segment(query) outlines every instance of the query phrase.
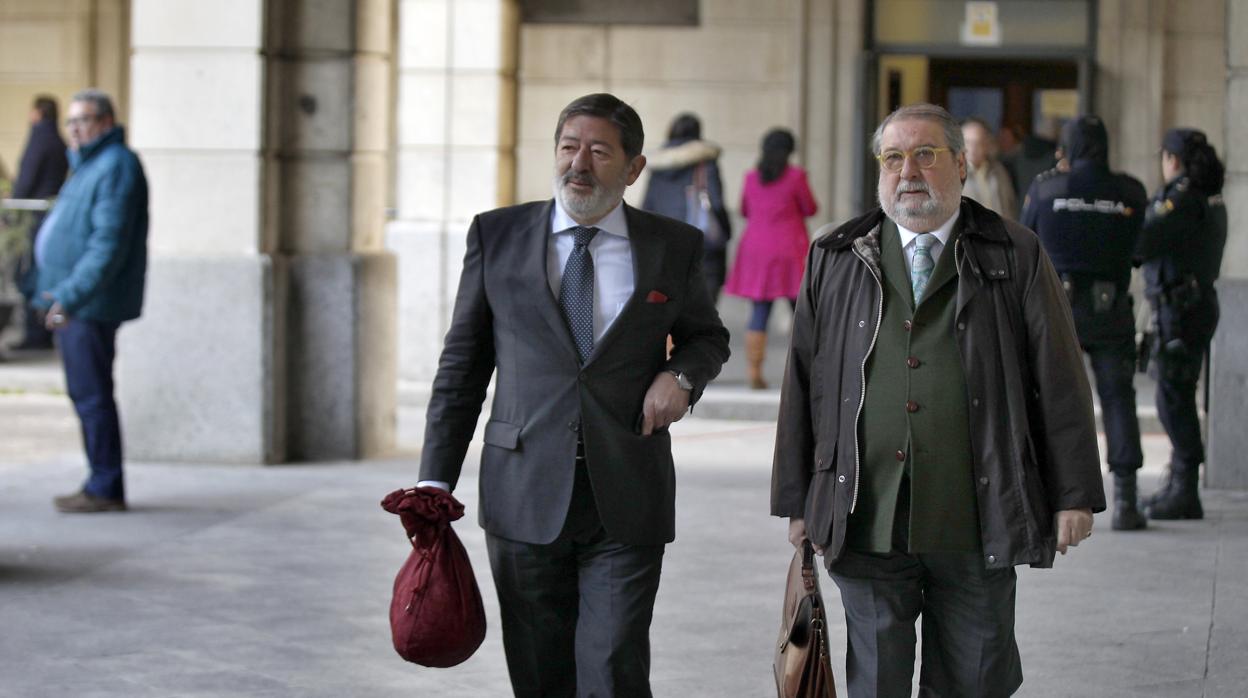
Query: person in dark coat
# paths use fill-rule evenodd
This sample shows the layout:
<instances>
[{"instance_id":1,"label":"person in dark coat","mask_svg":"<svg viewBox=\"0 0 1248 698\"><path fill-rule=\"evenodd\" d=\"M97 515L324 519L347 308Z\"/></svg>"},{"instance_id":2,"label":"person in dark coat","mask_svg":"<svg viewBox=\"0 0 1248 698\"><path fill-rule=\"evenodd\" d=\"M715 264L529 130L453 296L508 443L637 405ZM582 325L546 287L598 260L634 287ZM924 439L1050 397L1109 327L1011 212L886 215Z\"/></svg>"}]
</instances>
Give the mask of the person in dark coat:
<instances>
[{"instance_id":1,"label":"person in dark coat","mask_svg":"<svg viewBox=\"0 0 1248 698\"><path fill-rule=\"evenodd\" d=\"M1108 163L1108 134L1101 119L1090 114L1068 121L1062 132L1061 149L1071 166L1066 170L1053 169L1036 177L1027 193L1020 222L1038 234L1067 290L1081 346L1089 356L1100 400L1107 445L1107 460L1115 482L1114 530L1145 529L1147 520L1138 512L1136 475L1143 462L1134 380L1136 358L1135 315L1129 288L1134 253L1148 198L1143 184L1129 175L1110 171Z\"/></svg>"},{"instance_id":2,"label":"person in dark coat","mask_svg":"<svg viewBox=\"0 0 1248 698\"><path fill-rule=\"evenodd\" d=\"M1142 264L1148 298L1154 312L1154 358L1157 378L1156 401L1158 414L1173 445L1168 475L1160 491L1142 502L1147 515L1153 519L1203 519L1203 510L1198 493L1199 467L1205 456L1196 401L1197 382L1219 319L1219 305L1214 283L1219 276L1228 229L1227 211L1222 198L1224 167L1202 131L1174 128L1164 135L1161 163L1165 183L1148 209L1136 253Z\"/></svg>"},{"instance_id":3,"label":"person in dark coat","mask_svg":"<svg viewBox=\"0 0 1248 698\"><path fill-rule=\"evenodd\" d=\"M643 209L696 225L691 207L699 202L689 196L704 189L708 197L712 215L718 227L718 236L707 235L704 241L703 271L713 301L717 302L726 274L727 244L731 237L731 222L724 204L721 175L718 164L721 147L701 139L701 125L698 117L689 112L676 117L669 128L668 139L659 151L648 156L647 166L651 173L642 205Z\"/></svg>"},{"instance_id":4,"label":"person in dark coat","mask_svg":"<svg viewBox=\"0 0 1248 698\"><path fill-rule=\"evenodd\" d=\"M772 479L771 514L789 518L789 541L800 546L807 538L824 556L845 608L848 637L847 681L850 698L912 696L917 617L922 616L921 696L1010 696L1023 682L1015 633L1016 565L1051 566L1055 556L1091 535L1094 512L1105 508L1091 395L1070 311L1053 267L1034 233L960 195L966 167L961 128L948 112L932 104L903 106L877 127L872 148L880 162L879 207L844 224L827 226L811 246L797 304L780 407Z\"/></svg>"},{"instance_id":5,"label":"person in dark coat","mask_svg":"<svg viewBox=\"0 0 1248 698\"><path fill-rule=\"evenodd\" d=\"M58 128L58 105L54 97L42 95L35 99L30 114L31 127L11 196L16 199L46 199L56 196L65 181L69 168L65 145ZM33 253L35 237L46 215L41 212L33 215L30 230L30 250L19 263L17 283L26 300L24 339L13 348L27 350L48 349L52 348L52 335L44 326L44 314L33 305L37 272Z\"/></svg>"},{"instance_id":6,"label":"person in dark coat","mask_svg":"<svg viewBox=\"0 0 1248 698\"><path fill-rule=\"evenodd\" d=\"M1024 137L1018 148L1008 156L1002 157L1001 161L1010 172L1016 192L1026 193L1037 176L1057 166L1057 129L1056 120L1050 117L1045 119L1037 133L1030 133Z\"/></svg>"}]
</instances>

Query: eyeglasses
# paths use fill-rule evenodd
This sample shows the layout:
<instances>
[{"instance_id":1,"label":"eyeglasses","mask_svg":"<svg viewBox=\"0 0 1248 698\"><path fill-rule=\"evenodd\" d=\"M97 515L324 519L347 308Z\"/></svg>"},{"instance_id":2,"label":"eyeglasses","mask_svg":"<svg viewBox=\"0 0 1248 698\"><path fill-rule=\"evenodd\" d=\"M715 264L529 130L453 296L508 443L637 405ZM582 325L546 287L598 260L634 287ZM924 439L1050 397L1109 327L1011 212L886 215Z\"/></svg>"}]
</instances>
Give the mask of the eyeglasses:
<instances>
[{"instance_id":1,"label":"eyeglasses","mask_svg":"<svg viewBox=\"0 0 1248 698\"><path fill-rule=\"evenodd\" d=\"M909 151L893 150L887 150L876 156L883 170L893 173L898 173L903 169L907 157L911 157L920 169L929 169L936 164L936 157L939 153L951 151L949 147L939 147L921 146Z\"/></svg>"},{"instance_id":2,"label":"eyeglasses","mask_svg":"<svg viewBox=\"0 0 1248 698\"><path fill-rule=\"evenodd\" d=\"M71 128L84 125L98 118L98 115L92 114L85 114L83 115L66 119L65 124L66 128Z\"/></svg>"}]
</instances>

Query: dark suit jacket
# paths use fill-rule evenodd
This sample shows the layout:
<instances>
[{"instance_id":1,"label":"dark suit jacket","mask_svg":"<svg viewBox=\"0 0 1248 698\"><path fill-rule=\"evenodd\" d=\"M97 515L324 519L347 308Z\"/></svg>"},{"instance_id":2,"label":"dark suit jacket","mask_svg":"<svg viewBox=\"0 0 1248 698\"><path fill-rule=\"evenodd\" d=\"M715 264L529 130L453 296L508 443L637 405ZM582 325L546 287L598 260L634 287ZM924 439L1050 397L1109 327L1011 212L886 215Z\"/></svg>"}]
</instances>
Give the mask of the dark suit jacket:
<instances>
[{"instance_id":1,"label":"dark suit jacket","mask_svg":"<svg viewBox=\"0 0 1248 698\"><path fill-rule=\"evenodd\" d=\"M549 543L559 535L571 502L578 428L583 431L586 463L602 522L609 536L624 544L663 544L674 539L675 482L669 435L664 431L645 438L637 431L645 393L660 370L682 370L695 384L694 401L729 356L728 335L708 295L702 273L702 234L694 227L625 206L634 266L635 292L582 367L570 334L548 282L547 258L553 200L494 210L477 216L471 226L454 312L432 388L419 478L456 484L492 373L498 371L490 421L486 424L480 476L480 523L491 534L527 543ZM670 360L666 356L666 336L675 342Z\"/></svg>"}]
</instances>

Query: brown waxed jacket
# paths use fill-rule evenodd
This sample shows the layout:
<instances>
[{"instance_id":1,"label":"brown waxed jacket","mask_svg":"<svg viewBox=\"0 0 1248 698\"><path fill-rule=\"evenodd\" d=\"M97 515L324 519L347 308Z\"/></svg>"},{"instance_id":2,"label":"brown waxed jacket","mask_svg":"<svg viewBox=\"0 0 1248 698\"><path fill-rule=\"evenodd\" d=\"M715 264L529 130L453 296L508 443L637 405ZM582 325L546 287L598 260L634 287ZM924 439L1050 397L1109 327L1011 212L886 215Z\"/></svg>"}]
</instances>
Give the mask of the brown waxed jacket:
<instances>
[{"instance_id":1,"label":"brown waxed jacket","mask_svg":"<svg viewBox=\"0 0 1248 698\"><path fill-rule=\"evenodd\" d=\"M1106 509L1090 389L1070 311L1061 283L1034 233L964 197L958 224L961 232L952 250L959 269L955 330L967 383L974 474L984 562L989 569L1016 565L1051 566L1055 555L1054 512L1072 509ZM879 207L820 236L811 246L797 306L781 401L773 470L771 503L772 515L805 519L808 538L825 549L829 564L844 551L847 519L858 498L860 412L865 392L865 367L875 342L883 310L878 241L884 212Z\"/></svg>"}]
</instances>

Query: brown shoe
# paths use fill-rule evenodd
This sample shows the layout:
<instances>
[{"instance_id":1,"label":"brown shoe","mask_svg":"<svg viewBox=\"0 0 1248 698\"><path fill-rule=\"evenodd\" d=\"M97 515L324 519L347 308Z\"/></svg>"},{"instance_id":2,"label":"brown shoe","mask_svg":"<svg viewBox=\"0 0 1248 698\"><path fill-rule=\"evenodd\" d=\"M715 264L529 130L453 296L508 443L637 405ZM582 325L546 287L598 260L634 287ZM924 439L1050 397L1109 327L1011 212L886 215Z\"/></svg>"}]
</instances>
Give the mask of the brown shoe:
<instances>
[{"instance_id":1,"label":"brown shoe","mask_svg":"<svg viewBox=\"0 0 1248 698\"><path fill-rule=\"evenodd\" d=\"M70 495L55 497L54 504L57 510L64 513L91 513L125 511L127 507L124 499L112 499L98 497L88 494L84 490Z\"/></svg>"}]
</instances>

